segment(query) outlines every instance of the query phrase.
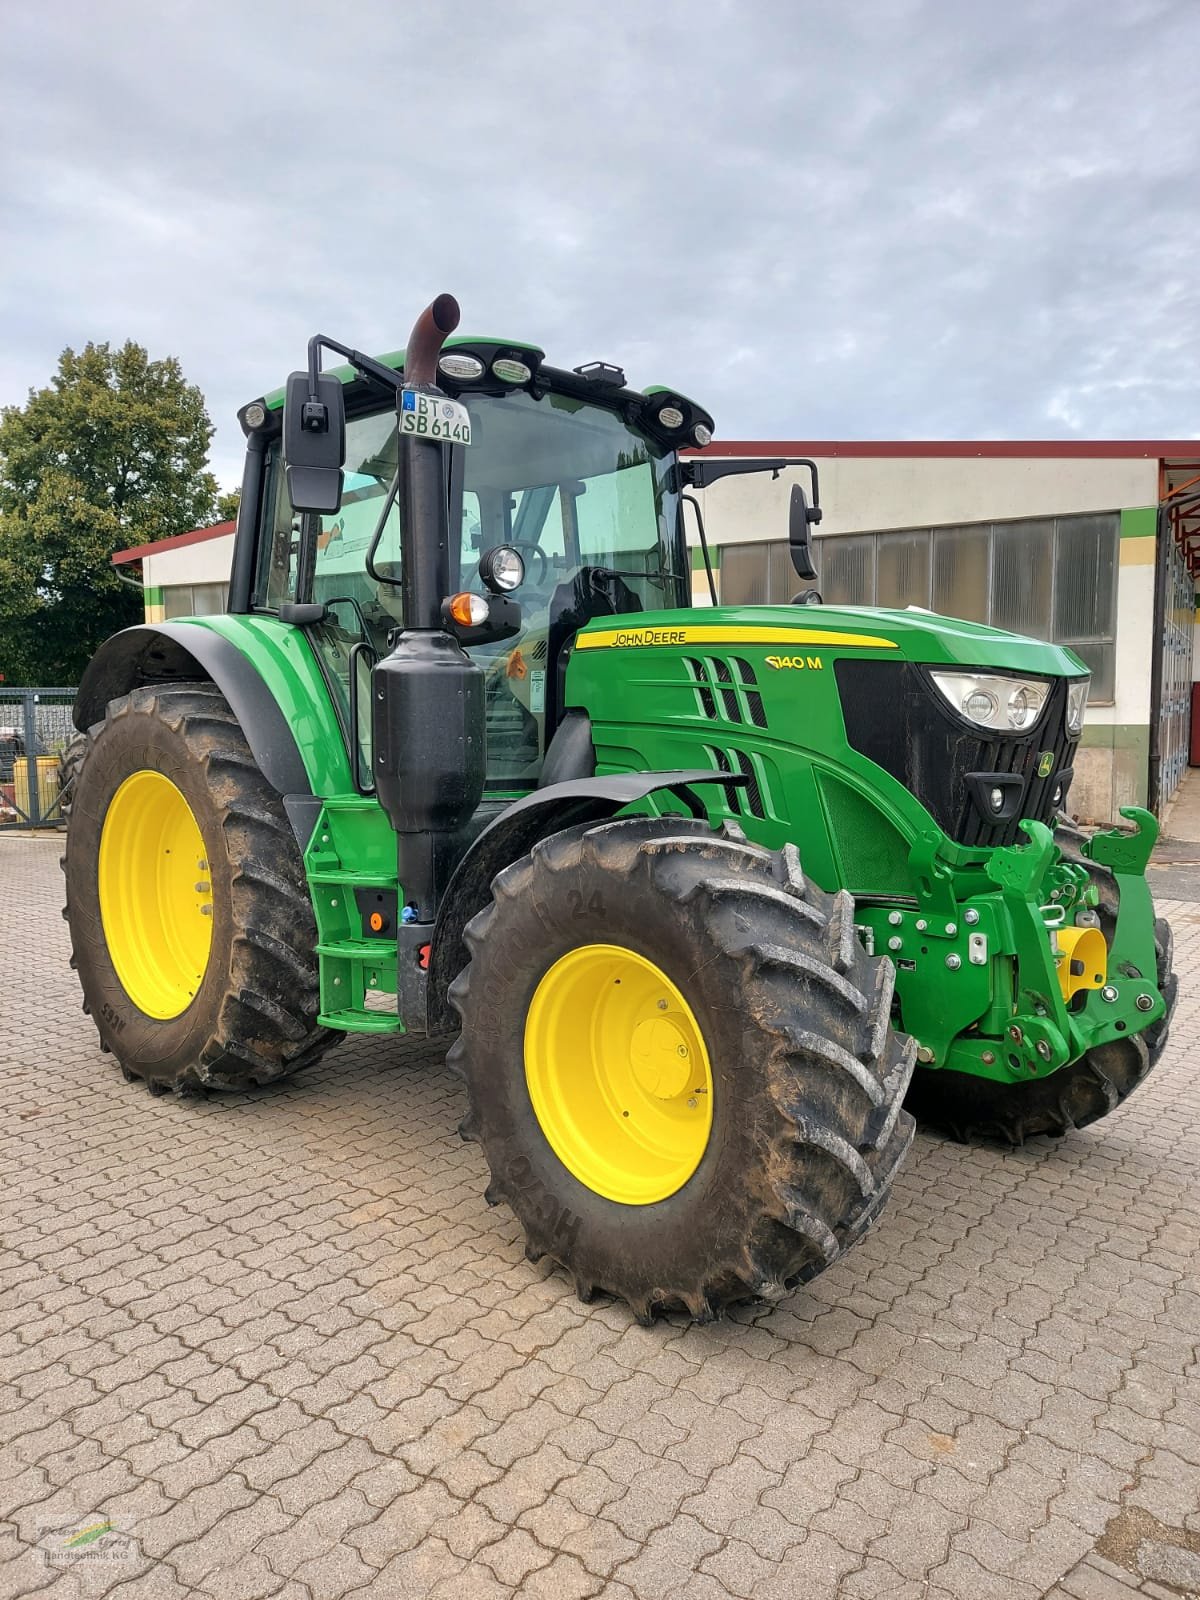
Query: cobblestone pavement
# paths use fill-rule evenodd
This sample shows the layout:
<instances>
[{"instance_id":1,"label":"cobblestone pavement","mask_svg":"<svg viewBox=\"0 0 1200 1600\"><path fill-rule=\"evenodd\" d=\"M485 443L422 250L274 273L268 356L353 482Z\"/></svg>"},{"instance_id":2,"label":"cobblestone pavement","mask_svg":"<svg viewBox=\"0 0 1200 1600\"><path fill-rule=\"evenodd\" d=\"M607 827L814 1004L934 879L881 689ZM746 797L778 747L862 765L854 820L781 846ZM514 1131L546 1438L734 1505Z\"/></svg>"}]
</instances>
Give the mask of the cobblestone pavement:
<instances>
[{"instance_id":1,"label":"cobblestone pavement","mask_svg":"<svg viewBox=\"0 0 1200 1600\"><path fill-rule=\"evenodd\" d=\"M0 836L0 1214L0 1592L141 1600L448 1596L714 1600L875 1600L1087 1600L1184 1593L1200 1569L1200 1100L1190 1047L1200 1008L1190 960L1200 945L1200 907L1175 905L1178 963L1188 982L1169 1054L1150 1083L1100 1128L1015 1153L968 1149L920 1136L880 1228L807 1291L709 1328L637 1327L618 1305L579 1306L561 1277L528 1265L510 1215L484 1206L482 1156L455 1135L462 1097L433 1049L353 1042L291 1083L244 1097L154 1100L101 1055L67 966L56 840ZM109 1519L115 1531L51 1565L46 1544Z\"/></svg>"}]
</instances>

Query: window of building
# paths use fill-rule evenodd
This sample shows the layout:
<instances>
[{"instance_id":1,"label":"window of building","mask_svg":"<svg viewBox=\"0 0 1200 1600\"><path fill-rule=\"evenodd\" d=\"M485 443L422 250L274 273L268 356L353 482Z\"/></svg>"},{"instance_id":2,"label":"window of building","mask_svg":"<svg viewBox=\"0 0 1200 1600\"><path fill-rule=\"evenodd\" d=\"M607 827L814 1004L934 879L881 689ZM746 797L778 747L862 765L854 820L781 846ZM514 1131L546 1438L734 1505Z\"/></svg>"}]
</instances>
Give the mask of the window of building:
<instances>
[{"instance_id":1,"label":"window of building","mask_svg":"<svg viewBox=\"0 0 1200 1600\"><path fill-rule=\"evenodd\" d=\"M227 610L228 598L228 585L223 582L210 584L176 585L163 586L164 611L166 619L223 614Z\"/></svg>"},{"instance_id":2,"label":"window of building","mask_svg":"<svg viewBox=\"0 0 1200 1600\"><path fill-rule=\"evenodd\" d=\"M1092 703L1112 703L1114 694L1118 513L1088 515L820 537L812 542L820 592L828 603L902 608L911 605L1068 645L1092 668ZM721 553L721 598L723 603L786 603L803 586L790 566L785 543L775 542L725 546Z\"/></svg>"}]
</instances>

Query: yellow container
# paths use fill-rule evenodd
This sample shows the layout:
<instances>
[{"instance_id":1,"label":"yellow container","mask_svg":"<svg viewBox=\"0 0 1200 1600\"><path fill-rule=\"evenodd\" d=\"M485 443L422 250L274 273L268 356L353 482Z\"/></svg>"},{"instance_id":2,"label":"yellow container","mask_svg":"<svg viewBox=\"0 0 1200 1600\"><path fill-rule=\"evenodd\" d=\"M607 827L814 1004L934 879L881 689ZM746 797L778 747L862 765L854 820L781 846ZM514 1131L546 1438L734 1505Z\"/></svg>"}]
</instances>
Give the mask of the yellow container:
<instances>
[{"instance_id":1,"label":"yellow container","mask_svg":"<svg viewBox=\"0 0 1200 1600\"><path fill-rule=\"evenodd\" d=\"M57 805L60 788L58 757L52 756L40 756L35 758L37 773L37 795L41 821L60 821ZM16 808L26 819L32 816L31 794L29 776L29 763L26 757L17 757L14 764L14 791Z\"/></svg>"}]
</instances>

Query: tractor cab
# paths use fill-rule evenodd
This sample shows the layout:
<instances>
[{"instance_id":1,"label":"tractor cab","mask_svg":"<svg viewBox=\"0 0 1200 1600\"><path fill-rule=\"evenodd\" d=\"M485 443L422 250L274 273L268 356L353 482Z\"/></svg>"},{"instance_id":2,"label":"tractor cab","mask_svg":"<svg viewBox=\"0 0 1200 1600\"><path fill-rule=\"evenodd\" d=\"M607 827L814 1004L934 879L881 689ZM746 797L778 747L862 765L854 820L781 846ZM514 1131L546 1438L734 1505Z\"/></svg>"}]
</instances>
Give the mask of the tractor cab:
<instances>
[{"instance_id":1,"label":"tractor cab","mask_svg":"<svg viewBox=\"0 0 1200 1600\"><path fill-rule=\"evenodd\" d=\"M507 562L506 591L519 609L519 627L504 638L462 643L485 674L487 793L521 793L536 785L548 745L562 715L562 685L566 654L577 630L594 618L689 605L690 565L682 530L677 453L657 418L666 407L625 388L616 369L604 368L608 382L539 367L539 383L473 382L439 372L439 387L468 414L470 445L446 441L439 446L449 508L446 590L488 595L480 563L495 550L516 552ZM255 568L254 608L288 618L296 605L312 604L305 626L348 727L354 725L360 771L371 770L371 729L353 710L365 701L370 670L390 650L389 638L414 620L406 614L402 512L396 486L401 446L394 401L360 386L348 386L344 477L340 506L319 516L306 579L302 514L292 507L282 432L266 442L264 513ZM453 373L481 369L480 340L456 341L447 359ZM680 398L668 395L680 424L685 419ZM710 420L697 410L693 431Z\"/></svg>"}]
</instances>

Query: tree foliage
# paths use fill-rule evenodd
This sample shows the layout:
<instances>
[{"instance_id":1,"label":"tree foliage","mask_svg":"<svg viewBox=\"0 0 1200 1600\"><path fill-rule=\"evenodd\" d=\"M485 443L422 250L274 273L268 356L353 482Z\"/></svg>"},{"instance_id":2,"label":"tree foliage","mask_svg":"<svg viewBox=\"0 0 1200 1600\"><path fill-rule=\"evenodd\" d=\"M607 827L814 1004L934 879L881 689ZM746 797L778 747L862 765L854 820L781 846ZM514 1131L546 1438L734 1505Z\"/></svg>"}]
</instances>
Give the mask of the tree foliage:
<instances>
[{"instance_id":1,"label":"tree foliage","mask_svg":"<svg viewBox=\"0 0 1200 1600\"><path fill-rule=\"evenodd\" d=\"M120 349L90 343L80 352L67 348L48 387L31 391L27 404L0 412L0 671L8 683L75 684L96 646L113 631L142 619L142 594L119 579L110 562L114 551L148 543L212 521L217 508L217 483L205 466L213 430L199 389L187 383L175 357L152 361L143 347L128 341Z\"/></svg>"},{"instance_id":2,"label":"tree foliage","mask_svg":"<svg viewBox=\"0 0 1200 1600\"><path fill-rule=\"evenodd\" d=\"M240 504L240 488L220 493L217 499L215 516L218 523L229 521L236 521Z\"/></svg>"}]
</instances>

